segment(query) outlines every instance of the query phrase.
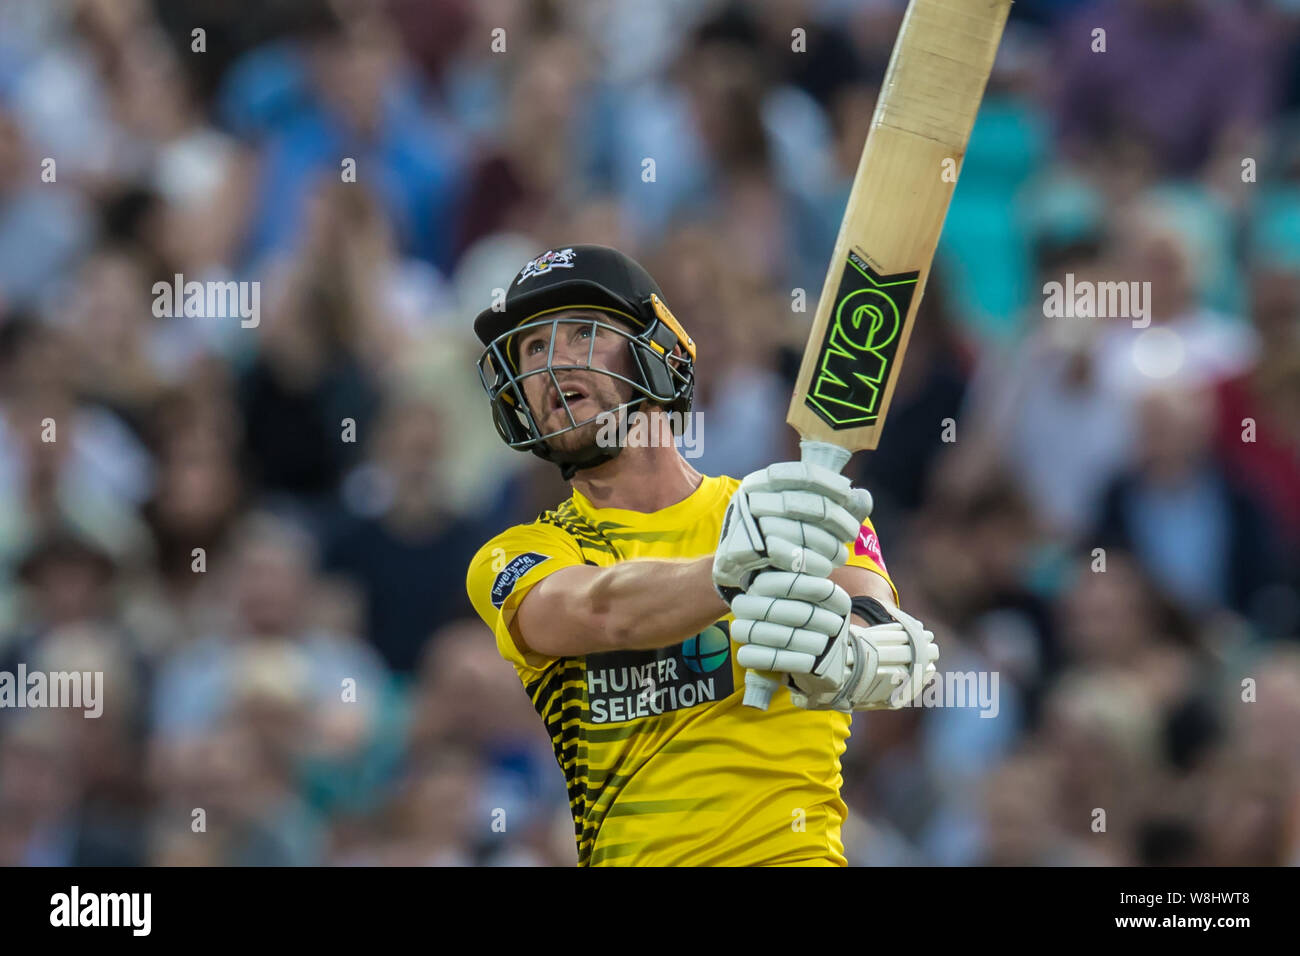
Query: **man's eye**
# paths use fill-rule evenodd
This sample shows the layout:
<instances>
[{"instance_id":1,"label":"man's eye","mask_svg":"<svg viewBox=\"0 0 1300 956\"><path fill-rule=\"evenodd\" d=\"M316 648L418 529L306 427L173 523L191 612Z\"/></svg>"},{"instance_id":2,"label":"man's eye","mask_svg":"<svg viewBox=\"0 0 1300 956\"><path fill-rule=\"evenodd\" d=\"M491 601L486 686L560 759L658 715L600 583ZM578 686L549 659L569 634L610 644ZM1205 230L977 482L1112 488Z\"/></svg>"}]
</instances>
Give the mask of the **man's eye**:
<instances>
[{"instance_id":1,"label":"man's eye","mask_svg":"<svg viewBox=\"0 0 1300 956\"><path fill-rule=\"evenodd\" d=\"M525 352L531 355L536 354L544 349L544 343L540 340L535 340L525 345Z\"/></svg>"}]
</instances>

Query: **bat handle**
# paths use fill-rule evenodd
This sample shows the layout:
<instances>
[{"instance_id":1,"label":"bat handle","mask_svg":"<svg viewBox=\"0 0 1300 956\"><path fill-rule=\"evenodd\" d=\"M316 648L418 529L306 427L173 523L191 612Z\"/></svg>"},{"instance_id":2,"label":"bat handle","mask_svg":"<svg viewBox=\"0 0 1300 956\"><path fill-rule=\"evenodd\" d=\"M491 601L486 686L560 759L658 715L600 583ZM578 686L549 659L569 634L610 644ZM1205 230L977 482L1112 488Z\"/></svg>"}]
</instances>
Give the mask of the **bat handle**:
<instances>
[{"instance_id":1,"label":"bat handle","mask_svg":"<svg viewBox=\"0 0 1300 956\"><path fill-rule=\"evenodd\" d=\"M748 669L745 676L745 690L742 702L744 706L766 711L775 692L781 685L781 678L773 673ZM801 462L815 464L840 472L851 456L851 451L832 443L805 439L800 442Z\"/></svg>"}]
</instances>

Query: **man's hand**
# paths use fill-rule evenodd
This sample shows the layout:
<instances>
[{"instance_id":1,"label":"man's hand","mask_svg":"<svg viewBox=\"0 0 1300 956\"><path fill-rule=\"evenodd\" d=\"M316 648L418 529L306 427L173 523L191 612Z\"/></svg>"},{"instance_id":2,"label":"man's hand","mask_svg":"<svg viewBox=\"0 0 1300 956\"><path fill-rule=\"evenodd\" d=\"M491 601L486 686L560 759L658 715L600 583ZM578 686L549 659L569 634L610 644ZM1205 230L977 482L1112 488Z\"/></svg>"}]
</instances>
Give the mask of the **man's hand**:
<instances>
[{"instance_id":1,"label":"man's hand","mask_svg":"<svg viewBox=\"0 0 1300 956\"><path fill-rule=\"evenodd\" d=\"M756 576L747 591L733 600L732 638L742 645L736 659L742 667L786 673L793 703L806 709L865 710L902 707L916 699L929 676L934 673L939 651L933 636L919 621L897 608L871 599L865 609L876 623L866 628L850 622L851 602L847 594L829 579L780 571L767 571Z\"/></svg>"},{"instance_id":2,"label":"man's hand","mask_svg":"<svg viewBox=\"0 0 1300 956\"><path fill-rule=\"evenodd\" d=\"M713 582L720 595L729 603L746 589L759 571L770 568L824 577L847 561L846 541L854 540L873 503L867 490L853 488L847 477L820 466L786 461L747 475L733 496L726 513L714 559Z\"/></svg>"}]
</instances>

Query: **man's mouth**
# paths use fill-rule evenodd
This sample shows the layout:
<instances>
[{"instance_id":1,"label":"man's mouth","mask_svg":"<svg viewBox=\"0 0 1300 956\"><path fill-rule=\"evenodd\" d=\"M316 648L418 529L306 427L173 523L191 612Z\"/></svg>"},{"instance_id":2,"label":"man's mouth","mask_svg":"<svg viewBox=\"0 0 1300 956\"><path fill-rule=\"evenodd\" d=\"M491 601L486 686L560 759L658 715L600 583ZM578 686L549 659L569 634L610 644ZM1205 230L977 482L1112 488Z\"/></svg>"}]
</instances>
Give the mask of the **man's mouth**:
<instances>
[{"instance_id":1,"label":"man's mouth","mask_svg":"<svg viewBox=\"0 0 1300 956\"><path fill-rule=\"evenodd\" d=\"M565 409L566 405L571 409L576 404L588 398L587 393L582 388L568 386L553 394L552 411Z\"/></svg>"}]
</instances>

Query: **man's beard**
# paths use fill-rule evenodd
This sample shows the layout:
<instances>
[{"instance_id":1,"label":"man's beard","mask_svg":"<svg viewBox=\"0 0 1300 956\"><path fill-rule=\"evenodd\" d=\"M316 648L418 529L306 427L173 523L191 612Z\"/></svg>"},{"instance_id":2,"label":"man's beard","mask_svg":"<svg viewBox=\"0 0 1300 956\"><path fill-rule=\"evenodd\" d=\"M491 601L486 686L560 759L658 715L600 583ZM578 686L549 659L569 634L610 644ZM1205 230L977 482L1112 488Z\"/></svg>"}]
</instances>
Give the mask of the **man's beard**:
<instances>
[{"instance_id":1,"label":"man's beard","mask_svg":"<svg viewBox=\"0 0 1300 956\"><path fill-rule=\"evenodd\" d=\"M598 432L604 427L605 416L610 413L604 412L595 419L572 430L547 439L547 444L553 451L561 453L567 457L572 456L583 458L605 450L599 447L597 443Z\"/></svg>"},{"instance_id":2,"label":"man's beard","mask_svg":"<svg viewBox=\"0 0 1300 956\"><path fill-rule=\"evenodd\" d=\"M614 418L614 435L621 435L628 409L624 405L632 396L622 397L614 387L609 388L591 396L588 402L603 409L587 422L575 415L578 426L547 439L546 443L553 451L573 460L579 460L612 450L597 443L599 435L610 428L610 419ZM548 421L543 433L564 428L568 421L568 413L562 410Z\"/></svg>"}]
</instances>

